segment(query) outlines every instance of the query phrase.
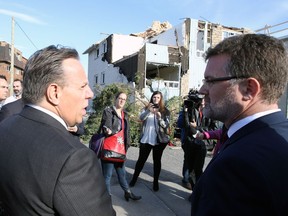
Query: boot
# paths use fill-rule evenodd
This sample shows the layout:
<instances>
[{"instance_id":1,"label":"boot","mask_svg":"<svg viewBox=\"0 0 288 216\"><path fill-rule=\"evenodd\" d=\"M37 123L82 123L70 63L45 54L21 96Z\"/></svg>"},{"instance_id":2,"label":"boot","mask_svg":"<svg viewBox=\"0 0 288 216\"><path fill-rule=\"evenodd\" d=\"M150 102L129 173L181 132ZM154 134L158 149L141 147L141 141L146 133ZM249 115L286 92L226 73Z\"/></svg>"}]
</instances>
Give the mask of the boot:
<instances>
[{"instance_id":1,"label":"boot","mask_svg":"<svg viewBox=\"0 0 288 216\"><path fill-rule=\"evenodd\" d=\"M139 196L134 195L131 191L125 191L124 195L124 199L125 197L126 201L129 201L129 199L135 200L133 201L139 200L143 197Z\"/></svg>"},{"instance_id":2,"label":"boot","mask_svg":"<svg viewBox=\"0 0 288 216\"><path fill-rule=\"evenodd\" d=\"M153 184L153 189L155 192L159 190L159 185L158 181L155 181L154 179Z\"/></svg>"}]
</instances>

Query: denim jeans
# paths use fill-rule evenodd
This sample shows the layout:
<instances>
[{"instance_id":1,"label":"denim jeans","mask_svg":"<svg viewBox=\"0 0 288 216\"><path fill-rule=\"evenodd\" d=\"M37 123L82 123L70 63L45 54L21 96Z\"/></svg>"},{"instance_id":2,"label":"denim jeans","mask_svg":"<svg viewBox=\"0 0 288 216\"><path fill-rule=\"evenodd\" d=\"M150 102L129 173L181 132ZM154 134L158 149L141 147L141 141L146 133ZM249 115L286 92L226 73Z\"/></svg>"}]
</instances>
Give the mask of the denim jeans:
<instances>
[{"instance_id":1,"label":"denim jeans","mask_svg":"<svg viewBox=\"0 0 288 216\"><path fill-rule=\"evenodd\" d=\"M119 184L124 191L129 191L129 186L126 179L126 172L124 163L118 163L103 161L101 160L102 167L102 171L107 189L108 192L111 196L111 189L110 184L113 171L113 167L114 168L117 174Z\"/></svg>"},{"instance_id":2,"label":"denim jeans","mask_svg":"<svg viewBox=\"0 0 288 216\"><path fill-rule=\"evenodd\" d=\"M185 162L186 161L183 161L182 174L183 177L182 180L183 183L189 183L189 176L190 176L188 167Z\"/></svg>"}]
</instances>

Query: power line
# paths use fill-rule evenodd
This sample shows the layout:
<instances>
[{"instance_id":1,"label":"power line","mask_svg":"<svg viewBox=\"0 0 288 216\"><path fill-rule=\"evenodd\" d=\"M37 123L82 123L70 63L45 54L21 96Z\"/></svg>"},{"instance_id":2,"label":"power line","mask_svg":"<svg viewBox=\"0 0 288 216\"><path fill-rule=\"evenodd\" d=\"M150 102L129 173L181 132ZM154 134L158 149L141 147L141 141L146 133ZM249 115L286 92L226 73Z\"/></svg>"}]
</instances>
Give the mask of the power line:
<instances>
[{"instance_id":1,"label":"power line","mask_svg":"<svg viewBox=\"0 0 288 216\"><path fill-rule=\"evenodd\" d=\"M37 51L38 49L36 46L25 32L17 22L15 20L15 22L25 35L34 47Z\"/></svg>"}]
</instances>

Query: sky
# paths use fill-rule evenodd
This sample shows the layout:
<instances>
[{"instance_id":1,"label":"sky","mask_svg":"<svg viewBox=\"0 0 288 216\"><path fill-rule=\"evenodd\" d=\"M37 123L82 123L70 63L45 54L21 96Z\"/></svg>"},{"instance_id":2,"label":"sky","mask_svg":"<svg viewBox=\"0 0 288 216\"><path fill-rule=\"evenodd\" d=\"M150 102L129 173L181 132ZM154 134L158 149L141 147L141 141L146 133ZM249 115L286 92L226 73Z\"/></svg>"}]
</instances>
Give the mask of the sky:
<instances>
[{"instance_id":1,"label":"sky","mask_svg":"<svg viewBox=\"0 0 288 216\"><path fill-rule=\"evenodd\" d=\"M0 0L0 41L5 41L11 43L12 16L15 20L14 35L14 46L21 51L24 57L28 58L37 50L53 44L54 45L58 44L74 48L79 52L82 64L87 72L88 64L88 54L82 55L90 46L102 40L111 34L124 34L137 33L145 31L152 26L153 21L168 22L172 25L175 26L183 22L183 18L200 19L230 27L247 28L254 30L262 29L265 25L273 26L288 21L288 0L240 0L152 0L141 1L133 0L109 0L81 0L59 0L40 1L38 0ZM288 28L288 23L272 28L270 32L280 29ZM288 30L287 30L272 36L278 37L284 35L288 35Z\"/></svg>"}]
</instances>

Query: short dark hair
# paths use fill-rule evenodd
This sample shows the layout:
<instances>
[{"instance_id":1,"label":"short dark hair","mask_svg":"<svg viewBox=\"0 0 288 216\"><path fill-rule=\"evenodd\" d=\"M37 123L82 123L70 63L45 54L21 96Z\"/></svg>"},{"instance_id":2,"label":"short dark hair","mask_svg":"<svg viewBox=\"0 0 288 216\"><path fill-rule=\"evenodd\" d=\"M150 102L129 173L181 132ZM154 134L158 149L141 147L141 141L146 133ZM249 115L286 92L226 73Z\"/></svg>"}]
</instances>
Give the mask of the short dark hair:
<instances>
[{"instance_id":1,"label":"short dark hair","mask_svg":"<svg viewBox=\"0 0 288 216\"><path fill-rule=\"evenodd\" d=\"M222 41L213 48L208 49L205 58L207 61L210 57L223 54L228 56L230 60L226 68L227 75L239 77L253 77L259 81L262 91L262 99L270 103L273 103L279 100L286 87L288 79L288 61L287 52L282 41L273 37L262 34L242 34L244 35L233 36Z\"/></svg>"},{"instance_id":2,"label":"short dark hair","mask_svg":"<svg viewBox=\"0 0 288 216\"><path fill-rule=\"evenodd\" d=\"M65 86L66 82L63 78L62 62L69 58L79 59L79 53L74 49L64 47L60 45L56 46L52 45L35 52L29 59L24 70L23 81L23 93L22 97L25 103L37 104L43 97L49 85L54 82L61 86Z\"/></svg>"},{"instance_id":3,"label":"short dark hair","mask_svg":"<svg viewBox=\"0 0 288 216\"><path fill-rule=\"evenodd\" d=\"M3 79L7 81L7 79L5 75L0 75L0 79Z\"/></svg>"},{"instance_id":4,"label":"short dark hair","mask_svg":"<svg viewBox=\"0 0 288 216\"><path fill-rule=\"evenodd\" d=\"M16 80L15 78L13 82L19 81L21 84L22 85L23 85L23 81L17 78Z\"/></svg>"}]
</instances>

